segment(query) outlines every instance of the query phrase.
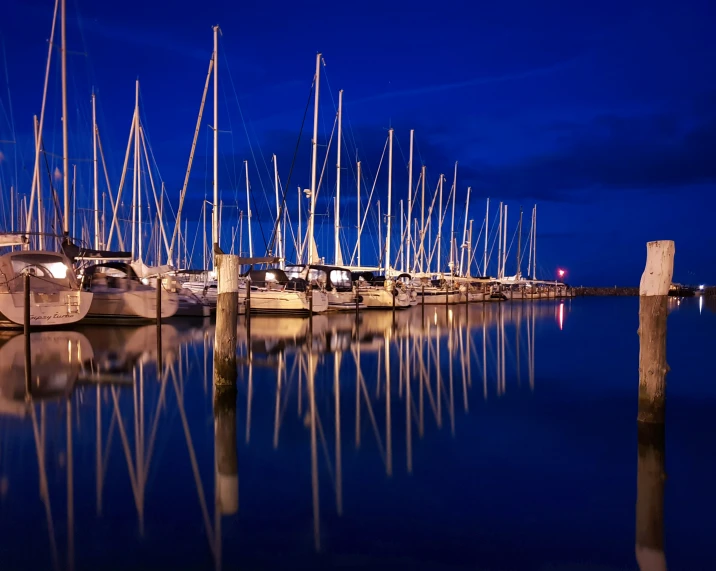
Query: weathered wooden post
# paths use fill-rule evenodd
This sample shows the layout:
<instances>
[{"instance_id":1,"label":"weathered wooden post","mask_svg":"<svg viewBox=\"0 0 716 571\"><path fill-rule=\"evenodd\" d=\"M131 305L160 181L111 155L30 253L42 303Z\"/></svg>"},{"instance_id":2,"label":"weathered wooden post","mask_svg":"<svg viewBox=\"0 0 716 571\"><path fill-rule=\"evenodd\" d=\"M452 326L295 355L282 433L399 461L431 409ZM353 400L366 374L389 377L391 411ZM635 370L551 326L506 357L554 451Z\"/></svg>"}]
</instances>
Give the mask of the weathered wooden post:
<instances>
[{"instance_id":1,"label":"weathered wooden post","mask_svg":"<svg viewBox=\"0 0 716 571\"><path fill-rule=\"evenodd\" d=\"M638 436L638 461L635 553L638 565L642 571L666 571L663 530L665 470L665 379L668 368L666 361L666 334L668 294L672 281L675 247L673 241L656 241L647 243L647 261L640 285L639 334L640 340L639 373Z\"/></svg>"},{"instance_id":2,"label":"weathered wooden post","mask_svg":"<svg viewBox=\"0 0 716 571\"><path fill-rule=\"evenodd\" d=\"M639 334L640 340L639 369L639 392L638 421L648 423L663 423L665 408L665 380L668 369L666 361L666 332L668 293L672 282L675 247L673 241L656 241L647 243L647 258L646 265L640 284Z\"/></svg>"},{"instance_id":3,"label":"weathered wooden post","mask_svg":"<svg viewBox=\"0 0 716 571\"><path fill-rule=\"evenodd\" d=\"M29 273L25 273L24 278L24 330L25 360L25 379L26 397L29 397L31 393L31 379L32 375L31 370L31 339L30 334L31 312L30 275Z\"/></svg>"},{"instance_id":4,"label":"weathered wooden post","mask_svg":"<svg viewBox=\"0 0 716 571\"><path fill-rule=\"evenodd\" d=\"M218 276L218 291L216 313L216 322L214 352L214 381L216 385L235 385L237 376L236 365L237 330L238 296L239 257L234 255L216 254L216 264Z\"/></svg>"},{"instance_id":5,"label":"weathered wooden post","mask_svg":"<svg viewBox=\"0 0 716 571\"><path fill-rule=\"evenodd\" d=\"M237 513L239 504L238 485L238 464L236 418L236 408L237 390L235 385L226 385L216 384L214 397L215 443L215 450L217 477L217 487L219 508L222 515L229 515Z\"/></svg>"}]
</instances>

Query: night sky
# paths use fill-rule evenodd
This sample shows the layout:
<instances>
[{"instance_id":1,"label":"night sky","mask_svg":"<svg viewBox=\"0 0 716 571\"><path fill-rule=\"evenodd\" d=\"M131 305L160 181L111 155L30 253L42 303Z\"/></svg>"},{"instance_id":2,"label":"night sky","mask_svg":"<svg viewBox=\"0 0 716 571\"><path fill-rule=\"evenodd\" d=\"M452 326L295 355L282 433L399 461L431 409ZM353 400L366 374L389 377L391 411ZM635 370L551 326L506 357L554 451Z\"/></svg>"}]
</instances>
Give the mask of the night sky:
<instances>
[{"instance_id":1,"label":"night sky","mask_svg":"<svg viewBox=\"0 0 716 571\"><path fill-rule=\"evenodd\" d=\"M716 180L716 5L712 2L446 2L153 2L130 0L119 3L67 0L71 156L78 169L78 205L90 206L91 178L90 92L94 86L98 99L98 122L114 189L119 179L134 103L135 78L141 81L142 118L161 177L176 208L213 44L211 25L220 24L220 192L225 205L222 245L228 251L237 207L245 209L244 160L248 160L257 216L265 228L254 228L255 253L261 254L270 230L268 203L274 208L272 153L278 154L280 180L286 184L311 87L317 51L326 59L321 82L320 143L325 146L333 126L339 88L344 90L343 219L345 238L352 247L355 222L355 157L358 152L371 185L391 125L395 129L393 213L406 196L409 129L415 129L414 183L422 163L427 167L427 188L433 193L440 173L446 174L445 198L450 187L455 160L459 162L456 228L461 238L466 188L473 187L469 215L476 235L484 219L486 197L509 204L509 241L522 205L527 226L533 203L538 205L538 277L553 279L557 268L567 268L567 281L575 285L636 285L644 266L646 241L658 239L676 240L675 282L716 284L716 236L713 232ZM28 193L32 168L32 114L39 114L53 0L6 0L0 12L0 32L6 61L0 61L0 141L1 152L0 175L4 194L11 183ZM195 157L186 212L196 232L203 196L211 196L211 90ZM312 110L311 102L289 188L288 205L295 222L297 184L308 188ZM61 155L59 66L53 66L44 134L47 149ZM318 203L318 214L330 212L335 178L335 146L331 150ZM318 251L332 261L332 217L317 216ZM387 156L375 191L386 208ZM364 263L375 258L377 237L364 236ZM2 224L7 224L7 199L4 195Z\"/></svg>"}]
</instances>

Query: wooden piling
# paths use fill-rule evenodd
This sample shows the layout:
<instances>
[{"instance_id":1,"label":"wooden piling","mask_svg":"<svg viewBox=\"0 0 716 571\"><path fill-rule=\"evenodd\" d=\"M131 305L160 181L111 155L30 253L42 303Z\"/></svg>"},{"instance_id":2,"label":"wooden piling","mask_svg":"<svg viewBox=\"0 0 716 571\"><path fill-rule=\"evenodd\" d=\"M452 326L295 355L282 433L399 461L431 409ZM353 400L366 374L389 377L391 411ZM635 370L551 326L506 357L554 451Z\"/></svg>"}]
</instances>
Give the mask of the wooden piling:
<instances>
[{"instance_id":1,"label":"wooden piling","mask_svg":"<svg viewBox=\"0 0 716 571\"><path fill-rule=\"evenodd\" d=\"M238 482L238 462L237 449L236 410L237 390L235 385L217 384L215 388L214 403L215 452L217 475L217 491L219 508L222 515L229 515L237 513L239 505Z\"/></svg>"},{"instance_id":2,"label":"wooden piling","mask_svg":"<svg viewBox=\"0 0 716 571\"><path fill-rule=\"evenodd\" d=\"M675 248L674 241L655 241L647 243L647 255L646 266L640 282L639 334L640 342L639 367L637 502L636 509L636 529L635 552L638 565L642 571L666 571L663 524L664 516L665 454L665 389L668 366L666 360L666 337L668 294L672 282Z\"/></svg>"},{"instance_id":3,"label":"wooden piling","mask_svg":"<svg viewBox=\"0 0 716 571\"><path fill-rule=\"evenodd\" d=\"M214 381L216 385L235 385L237 376L236 367L238 296L239 257L234 255L216 254L216 264L218 276L218 291L216 313L216 327L214 351Z\"/></svg>"},{"instance_id":4,"label":"wooden piling","mask_svg":"<svg viewBox=\"0 0 716 571\"><path fill-rule=\"evenodd\" d=\"M32 376L31 359L31 339L30 335L31 317L31 311L30 274L25 272L24 279L24 321L25 375L25 381L26 397L30 398L31 392L31 380Z\"/></svg>"},{"instance_id":5,"label":"wooden piling","mask_svg":"<svg viewBox=\"0 0 716 571\"><path fill-rule=\"evenodd\" d=\"M647 255L646 266L640 282L639 334L640 340L639 369L639 389L638 422L663 423L665 411L665 387L668 368L666 360L666 332L668 293L672 281L675 247L673 241L656 241L647 243Z\"/></svg>"}]
</instances>

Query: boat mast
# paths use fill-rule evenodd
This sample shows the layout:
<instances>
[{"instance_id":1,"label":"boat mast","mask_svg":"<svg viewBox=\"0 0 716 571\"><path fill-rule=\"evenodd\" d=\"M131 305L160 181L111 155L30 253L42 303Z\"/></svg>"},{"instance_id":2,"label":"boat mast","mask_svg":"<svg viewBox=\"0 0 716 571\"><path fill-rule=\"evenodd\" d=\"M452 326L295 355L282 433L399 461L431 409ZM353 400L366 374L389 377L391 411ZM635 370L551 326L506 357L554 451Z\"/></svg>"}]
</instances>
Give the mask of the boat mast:
<instances>
[{"instance_id":1,"label":"boat mast","mask_svg":"<svg viewBox=\"0 0 716 571\"><path fill-rule=\"evenodd\" d=\"M454 240L455 208L455 199L457 188L457 173L458 163L456 160L454 168L453 188L452 205L451 227L450 238L450 271L452 276L455 265L455 259L454 254L455 254L453 246Z\"/></svg>"},{"instance_id":2,"label":"boat mast","mask_svg":"<svg viewBox=\"0 0 716 571\"><path fill-rule=\"evenodd\" d=\"M311 264L315 262L313 258L313 247L315 215L316 188L317 154L318 121L319 99L320 73L321 53L317 53L316 58L315 83L314 109L313 126L312 151L311 184L309 231L307 243L308 251L308 263Z\"/></svg>"},{"instance_id":3,"label":"boat mast","mask_svg":"<svg viewBox=\"0 0 716 571\"><path fill-rule=\"evenodd\" d=\"M337 166L336 193L335 206L334 229L334 263L338 264L342 259L340 252L339 230L340 226L339 220L340 216L340 195L341 173L341 158L342 136L342 110L343 90L340 90L338 96L338 110L337 143Z\"/></svg>"},{"instance_id":4,"label":"boat mast","mask_svg":"<svg viewBox=\"0 0 716 571\"><path fill-rule=\"evenodd\" d=\"M66 0L61 0L61 54L62 98L62 119L63 141L63 178L64 200L63 225L63 233L65 237L69 237L69 180L68 131L67 86L66 29Z\"/></svg>"},{"instance_id":5,"label":"boat mast","mask_svg":"<svg viewBox=\"0 0 716 571\"><path fill-rule=\"evenodd\" d=\"M361 264L361 250L360 243L361 233L360 229L361 223L361 204L360 200L361 172L361 161L357 161L357 245L356 243L357 251L357 264L360 268Z\"/></svg>"},{"instance_id":6,"label":"boat mast","mask_svg":"<svg viewBox=\"0 0 716 571\"><path fill-rule=\"evenodd\" d=\"M499 214L498 237L498 247L497 270L497 277L499 280L502 276L501 264L502 260L502 230L503 208L503 204L501 201L499 204Z\"/></svg>"},{"instance_id":7,"label":"boat mast","mask_svg":"<svg viewBox=\"0 0 716 571\"><path fill-rule=\"evenodd\" d=\"M131 247L132 260L135 260L136 244L136 219L137 189L138 153L138 130L137 126L138 122L138 92L139 86L138 79L135 83L135 107L133 117L133 129L132 131L134 139L133 188L133 194L131 207L132 211L132 223L131 228L132 232ZM130 140L130 145L132 144Z\"/></svg>"},{"instance_id":8,"label":"boat mast","mask_svg":"<svg viewBox=\"0 0 716 571\"><path fill-rule=\"evenodd\" d=\"M392 127L389 131L389 151L388 174L388 195L387 218L386 245L386 252L385 257L386 261L385 266L386 276L389 275L391 267L391 255L390 251L391 243L391 226L392 204L392 177L393 155L393 137L394 131Z\"/></svg>"},{"instance_id":9,"label":"boat mast","mask_svg":"<svg viewBox=\"0 0 716 571\"><path fill-rule=\"evenodd\" d=\"M100 231L99 206L98 183L97 141L96 108L96 99L94 91L92 97L93 149L93 179L94 201L94 241L95 249L100 250Z\"/></svg>"},{"instance_id":10,"label":"boat mast","mask_svg":"<svg viewBox=\"0 0 716 571\"><path fill-rule=\"evenodd\" d=\"M281 258L280 263L281 270L284 269L284 254L282 246L281 227L281 222L280 218L281 214L279 200L279 186L277 162L277 157L275 153L273 156L275 185L275 195L277 218L277 235L276 240L278 257Z\"/></svg>"},{"instance_id":11,"label":"boat mast","mask_svg":"<svg viewBox=\"0 0 716 571\"><path fill-rule=\"evenodd\" d=\"M508 211L507 204L504 204L503 229L503 234L502 232L503 240L503 244L502 253L503 257L502 262L502 277L505 278L505 272L507 253L507 217Z\"/></svg>"},{"instance_id":12,"label":"boat mast","mask_svg":"<svg viewBox=\"0 0 716 571\"><path fill-rule=\"evenodd\" d=\"M521 205L520 209L520 213L518 231L517 257L516 279L519 280L521 276L521 238L522 234L523 214L523 210Z\"/></svg>"},{"instance_id":13,"label":"boat mast","mask_svg":"<svg viewBox=\"0 0 716 571\"><path fill-rule=\"evenodd\" d=\"M246 188L247 212L248 239L249 249L249 257L253 257L252 237L251 226L251 222L252 214L251 216L250 195L249 170L248 169L248 160L244 161L245 166Z\"/></svg>"},{"instance_id":14,"label":"boat mast","mask_svg":"<svg viewBox=\"0 0 716 571\"><path fill-rule=\"evenodd\" d=\"M439 184L439 196L438 200L439 204L439 219L437 237L437 272L442 275L441 254L441 240L442 236L443 208L442 202L443 198L443 189L444 175L440 173Z\"/></svg>"},{"instance_id":15,"label":"boat mast","mask_svg":"<svg viewBox=\"0 0 716 571\"><path fill-rule=\"evenodd\" d=\"M137 183L137 196L138 224L137 228L138 238L138 254L137 259L142 260L143 256L142 231L142 198L141 175L140 130L140 120L138 102L139 104L139 82L137 79L136 90L136 117L135 140L135 151L136 155L135 168Z\"/></svg>"},{"instance_id":16,"label":"boat mast","mask_svg":"<svg viewBox=\"0 0 716 571\"><path fill-rule=\"evenodd\" d=\"M421 238L421 250L422 254L420 260L420 272L422 273L424 270L424 264L425 254L423 246L425 234L425 169L426 171L425 165L422 165L421 174L422 189L421 190L421 228L420 232Z\"/></svg>"},{"instance_id":17,"label":"boat mast","mask_svg":"<svg viewBox=\"0 0 716 571\"><path fill-rule=\"evenodd\" d=\"M459 271L460 275L464 275L463 272L463 261L465 252L468 242L468 236L467 231L468 223L469 203L470 201L471 187L468 187L467 192L466 204L465 209L465 214L463 234L462 244L460 258L460 266ZM468 256L467 267L469 269L470 261Z\"/></svg>"},{"instance_id":18,"label":"boat mast","mask_svg":"<svg viewBox=\"0 0 716 571\"><path fill-rule=\"evenodd\" d=\"M39 124L36 129L37 135L35 142L35 156L34 175L28 208L25 209L26 232L31 232L31 225L33 204L36 191L39 199L41 191L39 172L41 141L41 137L44 121L47 94L51 64L52 54L55 45L54 43L55 25L56 25L59 0L55 0L51 32L48 44L48 54L46 66L41 110ZM21 204L18 204L17 209L22 219L22 212Z\"/></svg>"},{"instance_id":19,"label":"boat mast","mask_svg":"<svg viewBox=\"0 0 716 571\"><path fill-rule=\"evenodd\" d=\"M403 200L401 198L400 203L400 234L401 238L400 242L401 246L400 248L401 258L400 257L401 273L405 271L405 244L403 240L404 232L405 228L404 223Z\"/></svg>"},{"instance_id":20,"label":"boat mast","mask_svg":"<svg viewBox=\"0 0 716 571\"><path fill-rule=\"evenodd\" d=\"M382 230L380 203L377 199L378 223L378 231L379 249L379 253L378 266L380 269L381 263L384 261L383 258Z\"/></svg>"},{"instance_id":21,"label":"boat mast","mask_svg":"<svg viewBox=\"0 0 716 571\"><path fill-rule=\"evenodd\" d=\"M302 232L302 220L301 197L301 189L299 185L297 190L298 202L297 200L298 217L298 228L297 251L297 263L303 263L302 250L302 243L303 239Z\"/></svg>"},{"instance_id":22,"label":"boat mast","mask_svg":"<svg viewBox=\"0 0 716 571\"><path fill-rule=\"evenodd\" d=\"M406 248L406 260L405 271L410 271L411 233L412 201L413 156L414 136L414 130L410 129L410 145L408 169L408 208L407 225Z\"/></svg>"},{"instance_id":23,"label":"boat mast","mask_svg":"<svg viewBox=\"0 0 716 571\"><path fill-rule=\"evenodd\" d=\"M468 250L467 255L467 261L466 270L464 275L468 277L471 275L470 268L472 256L472 246L473 226L473 222L472 218L469 222L469 231L467 245Z\"/></svg>"},{"instance_id":24,"label":"boat mast","mask_svg":"<svg viewBox=\"0 0 716 571\"><path fill-rule=\"evenodd\" d=\"M534 215L533 230L533 279L536 279L536 236L537 236L536 232L537 224L536 220L537 210L537 206L535 203L534 208L534 212L533 217Z\"/></svg>"},{"instance_id":25,"label":"boat mast","mask_svg":"<svg viewBox=\"0 0 716 571\"><path fill-rule=\"evenodd\" d=\"M483 277L487 277L487 253L488 249L489 227L489 208L490 200L488 196L487 201L485 223L484 251L483 268Z\"/></svg>"},{"instance_id":26,"label":"boat mast","mask_svg":"<svg viewBox=\"0 0 716 571\"><path fill-rule=\"evenodd\" d=\"M219 217L218 204L219 200L218 195L218 95L218 41L219 25L214 25L213 30L214 49L213 54L214 69L213 72L213 140L213 187L212 232L212 270L216 268L215 258L213 254L214 250L219 246Z\"/></svg>"}]
</instances>

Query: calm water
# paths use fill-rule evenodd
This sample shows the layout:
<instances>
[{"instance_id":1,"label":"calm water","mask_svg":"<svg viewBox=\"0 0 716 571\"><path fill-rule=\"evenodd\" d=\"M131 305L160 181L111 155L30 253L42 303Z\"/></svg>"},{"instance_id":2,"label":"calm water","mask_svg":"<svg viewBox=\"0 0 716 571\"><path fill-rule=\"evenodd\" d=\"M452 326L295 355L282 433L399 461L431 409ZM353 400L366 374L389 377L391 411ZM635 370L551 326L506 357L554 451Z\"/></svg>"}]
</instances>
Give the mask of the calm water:
<instances>
[{"instance_id":1,"label":"calm water","mask_svg":"<svg viewBox=\"0 0 716 571\"><path fill-rule=\"evenodd\" d=\"M23 337L3 339L0 348L0 568L4 570L47 569L359 569L586 570L637 569L634 553L637 462L638 298L491 304L431 309L392 313L330 316L306 319L252 318L250 348L240 321L238 387L235 412L223 400L215 417L212 371L213 324L163 325L160 363L156 328L80 328L75 331L33 334L33 375L40 384L32 403L24 404ZM716 532L716 432L712 420L716 404L713 350L716 314L697 299L671 305L668 335L669 364L666 438L665 549L669 569L716 569L716 554L711 546Z\"/></svg>"}]
</instances>

